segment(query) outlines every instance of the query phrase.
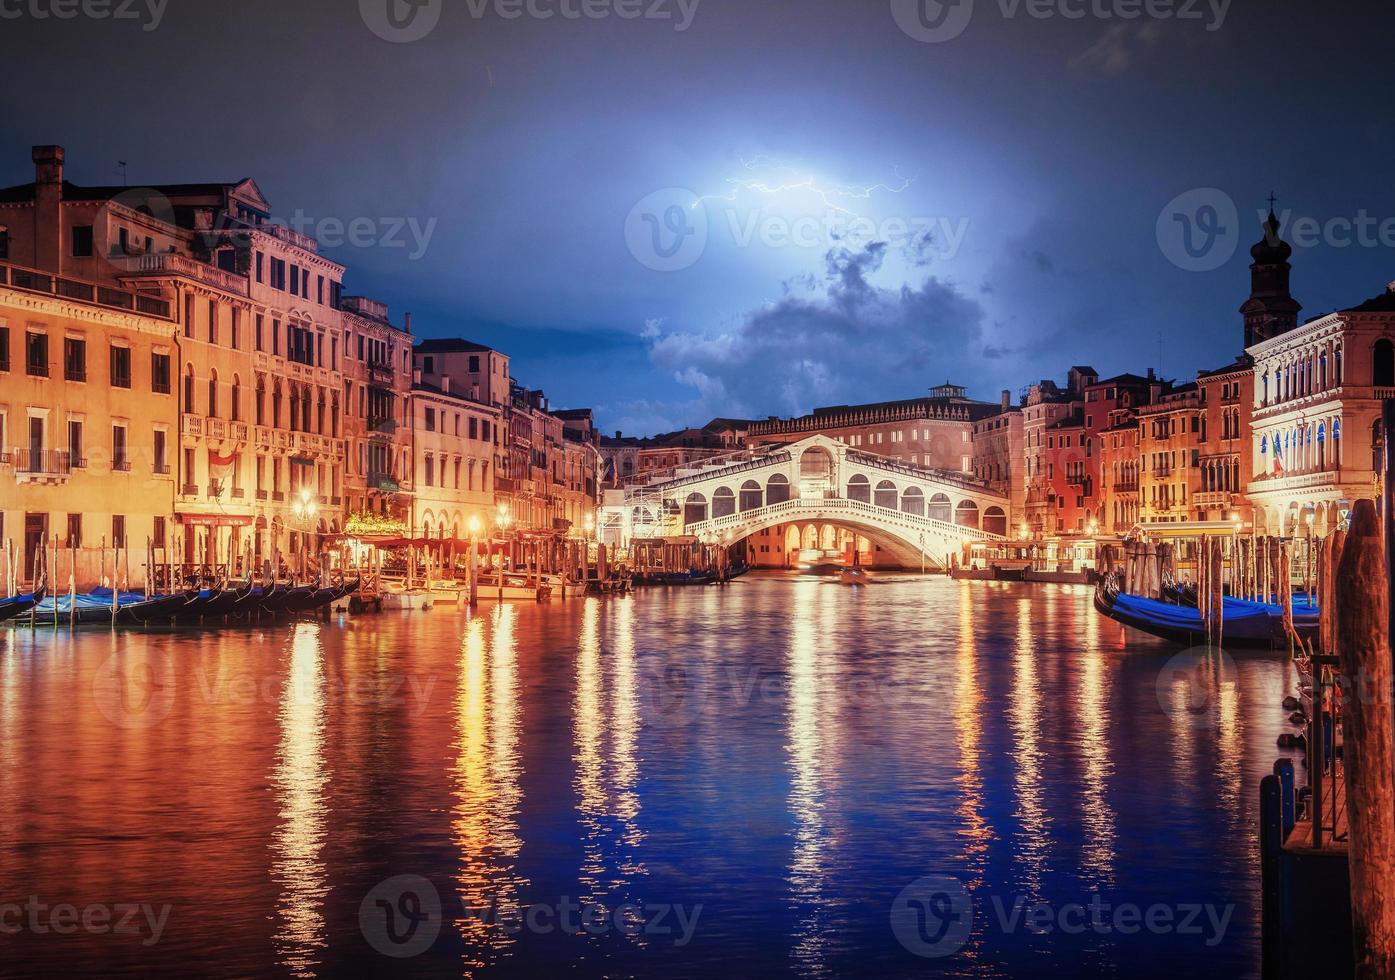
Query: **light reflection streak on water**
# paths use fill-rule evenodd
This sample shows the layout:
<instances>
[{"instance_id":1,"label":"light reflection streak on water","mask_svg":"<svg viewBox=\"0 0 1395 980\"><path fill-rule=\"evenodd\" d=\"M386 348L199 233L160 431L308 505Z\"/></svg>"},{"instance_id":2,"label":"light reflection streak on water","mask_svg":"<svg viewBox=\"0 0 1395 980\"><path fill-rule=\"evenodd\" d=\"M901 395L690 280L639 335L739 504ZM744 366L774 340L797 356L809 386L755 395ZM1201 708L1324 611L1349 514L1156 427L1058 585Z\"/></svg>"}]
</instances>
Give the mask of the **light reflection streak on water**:
<instances>
[{"instance_id":1,"label":"light reflection streak on water","mask_svg":"<svg viewBox=\"0 0 1395 980\"><path fill-rule=\"evenodd\" d=\"M1017 639L1013 657L1013 680L1009 703L1009 717L1014 736L1016 761L1013 776L1017 797L1018 836L1022 845L1016 857L1024 866L1024 881L1034 898L1039 897L1046 865L1050 837L1049 818L1043 801L1042 772L1042 752L1040 744L1041 713L1036 660L1037 655L1030 604L1020 601L1017 605L1018 623Z\"/></svg>"},{"instance_id":2,"label":"light reflection streak on water","mask_svg":"<svg viewBox=\"0 0 1395 980\"><path fill-rule=\"evenodd\" d=\"M819 606L817 591L822 587L818 579L798 583L790 623L788 717L788 748L792 772L788 806L794 821L794 837L789 874L792 896L798 918L791 955L801 976L821 976L829 973L825 959L829 945L826 936L825 860L826 834L822 788L823 762L823 735L819 715L820 646L818 630L811 615Z\"/></svg>"},{"instance_id":3,"label":"light reflection streak on water","mask_svg":"<svg viewBox=\"0 0 1395 980\"><path fill-rule=\"evenodd\" d=\"M614 771L615 813L620 825L619 842L622 849L616 860L616 878L612 886L618 890L628 887L631 877L647 872L636 853L645 836L638 823L641 805L638 789L639 769L636 751L640 723L635 673L636 665L634 603L624 602L615 607L614 677L611 727L614 734ZM600 599L588 600L599 608ZM631 912L635 926L639 917ZM642 933L635 938L642 940Z\"/></svg>"},{"instance_id":4,"label":"light reflection streak on water","mask_svg":"<svg viewBox=\"0 0 1395 980\"><path fill-rule=\"evenodd\" d=\"M578 814L581 827L583 856L579 876L584 902L595 902L604 894L602 842L604 834L605 797L603 785L602 729L599 602L587 599L585 605L576 661L576 684L574 778L578 799Z\"/></svg>"},{"instance_id":5,"label":"light reflection streak on water","mask_svg":"<svg viewBox=\"0 0 1395 980\"><path fill-rule=\"evenodd\" d=\"M1083 631L1083 648L1078 652L1081 659L1080 686L1076 699L1081 735L1081 750L1085 768L1081 802L1083 823L1082 866L1097 875L1101 885L1112 884L1115 855L1115 815L1107 800L1107 789L1114 770L1109 740L1110 706L1105 683L1106 659L1099 642L1099 616L1086 616Z\"/></svg>"},{"instance_id":6,"label":"light reflection streak on water","mask_svg":"<svg viewBox=\"0 0 1395 980\"><path fill-rule=\"evenodd\" d=\"M452 773L452 841L460 853L456 877L462 914L456 920L465 946L462 975L470 977L506 956L517 938L505 926L519 921L520 889L528 883L515 869L522 844L516 821L520 803L514 608L501 602L489 613L489 636L486 644L486 619L476 616L467 623L462 643L454 709L456 729L456 762Z\"/></svg>"},{"instance_id":7,"label":"light reflection streak on water","mask_svg":"<svg viewBox=\"0 0 1395 980\"><path fill-rule=\"evenodd\" d=\"M281 733L273 779L280 800L279 823L272 837L273 860L270 873L281 889L277 899L278 926L273 939L282 965L297 977L314 977L327 941L323 902L330 889L320 851L325 843L327 807L324 802L328 780L324 750L325 702L323 664L318 625L304 623L296 625L291 644L291 659L278 716Z\"/></svg>"},{"instance_id":8,"label":"light reflection streak on water","mask_svg":"<svg viewBox=\"0 0 1395 980\"><path fill-rule=\"evenodd\" d=\"M971 890L978 888L982 882L989 843L994 835L983 813L984 802L980 747L982 736L982 699L977 676L978 665L974 637L975 608L973 589L961 586L959 598L959 638L955 663L956 679L953 710L959 758L958 774L955 778L959 789L958 814L962 823L958 834L962 837L967 887Z\"/></svg>"}]
</instances>

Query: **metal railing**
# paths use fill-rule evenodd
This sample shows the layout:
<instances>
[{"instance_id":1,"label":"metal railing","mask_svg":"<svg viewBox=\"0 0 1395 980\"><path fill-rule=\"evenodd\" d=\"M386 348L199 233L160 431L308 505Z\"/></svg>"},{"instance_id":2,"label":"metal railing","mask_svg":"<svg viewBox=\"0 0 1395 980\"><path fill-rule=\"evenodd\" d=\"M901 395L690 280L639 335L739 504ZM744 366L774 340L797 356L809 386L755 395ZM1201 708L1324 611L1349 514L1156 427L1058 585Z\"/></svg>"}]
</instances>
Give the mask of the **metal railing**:
<instances>
[{"instance_id":1,"label":"metal railing","mask_svg":"<svg viewBox=\"0 0 1395 980\"><path fill-rule=\"evenodd\" d=\"M43 450L18 448L12 452L16 471L21 474L38 475L67 476L71 474L71 457L67 451L55 450Z\"/></svg>"},{"instance_id":2,"label":"metal railing","mask_svg":"<svg viewBox=\"0 0 1395 980\"><path fill-rule=\"evenodd\" d=\"M0 262L0 284L26 291L92 303L96 305L133 311L163 319L172 319L169 300L132 291L113 288L88 281L59 276L7 262Z\"/></svg>"}]
</instances>

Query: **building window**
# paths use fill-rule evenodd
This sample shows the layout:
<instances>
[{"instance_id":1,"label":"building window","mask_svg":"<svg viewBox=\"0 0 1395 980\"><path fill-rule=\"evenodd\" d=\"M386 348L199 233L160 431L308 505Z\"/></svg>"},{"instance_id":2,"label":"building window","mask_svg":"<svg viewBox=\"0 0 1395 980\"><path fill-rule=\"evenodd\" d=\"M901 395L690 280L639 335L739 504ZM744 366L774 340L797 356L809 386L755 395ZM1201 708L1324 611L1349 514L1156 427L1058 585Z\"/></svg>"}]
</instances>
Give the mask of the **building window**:
<instances>
[{"instance_id":1,"label":"building window","mask_svg":"<svg viewBox=\"0 0 1395 980\"><path fill-rule=\"evenodd\" d=\"M471 355L469 358L469 373L478 373L480 370L480 359L478 355Z\"/></svg>"},{"instance_id":2,"label":"building window","mask_svg":"<svg viewBox=\"0 0 1395 980\"><path fill-rule=\"evenodd\" d=\"M156 393L169 394L171 390L171 362L169 354L159 353L152 353L152 391Z\"/></svg>"},{"instance_id":3,"label":"building window","mask_svg":"<svg viewBox=\"0 0 1395 980\"><path fill-rule=\"evenodd\" d=\"M255 279L257 283L264 283L264 253L258 250L255 254Z\"/></svg>"},{"instance_id":4,"label":"building window","mask_svg":"<svg viewBox=\"0 0 1395 980\"><path fill-rule=\"evenodd\" d=\"M114 424L112 431L112 470L119 472L129 471L130 464L127 452L127 427L123 424Z\"/></svg>"},{"instance_id":5,"label":"building window","mask_svg":"<svg viewBox=\"0 0 1395 980\"><path fill-rule=\"evenodd\" d=\"M169 473L167 438L166 429L158 428L153 431L153 472L157 474L165 474Z\"/></svg>"},{"instance_id":6,"label":"building window","mask_svg":"<svg viewBox=\"0 0 1395 980\"><path fill-rule=\"evenodd\" d=\"M112 345L110 349L110 366L111 386L128 389L132 387L131 364L131 352L128 347Z\"/></svg>"},{"instance_id":7,"label":"building window","mask_svg":"<svg viewBox=\"0 0 1395 980\"><path fill-rule=\"evenodd\" d=\"M209 344L217 344L218 340L218 303L214 300L208 300L208 307L207 340Z\"/></svg>"},{"instance_id":8,"label":"building window","mask_svg":"<svg viewBox=\"0 0 1395 980\"><path fill-rule=\"evenodd\" d=\"M93 253L93 225L79 225L71 227L71 245L70 254L74 257L91 257Z\"/></svg>"},{"instance_id":9,"label":"building window","mask_svg":"<svg viewBox=\"0 0 1395 980\"><path fill-rule=\"evenodd\" d=\"M71 466L77 468L85 467L86 463L83 451L83 421L71 418L68 422L68 449Z\"/></svg>"},{"instance_id":10,"label":"building window","mask_svg":"<svg viewBox=\"0 0 1395 980\"><path fill-rule=\"evenodd\" d=\"M183 411L188 414L195 414L195 378L193 364L187 364L184 384Z\"/></svg>"},{"instance_id":11,"label":"building window","mask_svg":"<svg viewBox=\"0 0 1395 980\"><path fill-rule=\"evenodd\" d=\"M86 381L86 346L84 340L76 338L65 338L64 345L64 380L82 382Z\"/></svg>"},{"instance_id":12,"label":"building window","mask_svg":"<svg viewBox=\"0 0 1395 980\"><path fill-rule=\"evenodd\" d=\"M127 546L126 537L126 523L124 515L113 515L112 522L112 539L114 548L124 548Z\"/></svg>"},{"instance_id":13,"label":"building window","mask_svg":"<svg viewBox=\"0 0 1395 980\"><path fill-rule=\"evenodd\" d=\"M185 295L184 310L184 336L188 338L192 338L194 334L194 296L190 294Z\"/></svg>"},{"instance_id":14,"label":"building window","mask_svg":"<svg viewBox=\"0 0 1395 980\"><path fill-rule=\"evenodd\" d=\"M262 314L256 314L254 324L254 349L259 352L264 350L264 318Z\"/></svg>"},{"instance_id":15,"label":"building window","mask_svg":"<svg viewBox=\"0 0 1395 980\"><path fill-rule=\"evenodd\" d=\"M82 514L68 514L67 519L67 539L66 543L69 548L82 548Z\"/></svg>"},{"instance_id":16,"label":"building window","mask_svg":"<svg viewBox=\"0 0 1395 980\"><path fill-rule=\"evenodd\" d=\"M10 332L8 327L0 327L0 371L8 372L10 369Z\"/></svg>"}]
</instances>

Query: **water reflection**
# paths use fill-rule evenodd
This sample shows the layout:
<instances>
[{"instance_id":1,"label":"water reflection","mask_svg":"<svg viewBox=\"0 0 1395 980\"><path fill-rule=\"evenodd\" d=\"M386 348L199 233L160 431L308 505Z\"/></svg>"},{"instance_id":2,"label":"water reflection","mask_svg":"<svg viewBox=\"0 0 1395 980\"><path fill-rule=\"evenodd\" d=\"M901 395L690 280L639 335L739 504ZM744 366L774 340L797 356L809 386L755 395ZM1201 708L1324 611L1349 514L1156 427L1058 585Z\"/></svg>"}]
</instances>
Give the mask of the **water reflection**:
<instances>
[{"instance_id":1,"label":"water reflection","mask_svg":"<svg viewBox=\"0 0 1395 980\"><path fill-rule=\"evenodd\" d=\"M955 665L956 683L953 707L959 762L956 778L959 800L957 811L961 821L960 835L964 842L963 856L967 887L975 889L981 886L989 843L994 835L984 813L984 791L981 752L983 725L983 708L977 673L979 668L974 637L973 589L961 586L959 600L958 642Z\"/></svg>"},{"instance_id":2,"label":"water reflection","mask_svg":"<svg viewBox=\"0 0 1395 980\"><path fill-rule=\"evenodd\" d=\"M465 945L463 976L474 976L508 955L518 936L511 926L520 920L520 892L528 880L516 870L522 842L517 821L521 804L515 627L516 610L502 602L486 618L473 617L466 626L460 652L459 677L454 705L457 756L450 774L452 785L452 841L459 853L457 888L463 914L456 920Z\"/></svg>"},{"instance_id":3,"label":"water reflection","mask_svg":"<svg viewBox=\"0 0 1395 980\"><path fill-rule=\"evenodd\" d=\"M578 644L574 725L574 755L578 819L582 832L582 860L579 876L582 902L625 912L624 929L633 933L636 944L643 945L646 939L640 930L631 928L642 920L631 890L636 877L648 873L638 852L645 836L639 822L641 799L638 791L640 768L637 752L640 720L636 675L634 603L626 600L608 606L612 614L608 669L603 657L601 619L602 600L586 599Z\"/></svg>"},{"instance_id":4,"label":"water reflection","mask_svg":"<svg viewBox=\"0 0 1395 980\"><path fill-rule=\"evenodd\" d=\"M1012 684L1009 702L1009 716L1015 747L1014 787L1017 798L1017 837L1019 841L1016 858L1023 868L1023 882L1034 898L1040 897L1050 844L1051 818L1043 800L1043 754L1040 742L1042 718L1040 689L1037 675L1039 650L1034 634L1032 610L1028 603L1017 603L1017 632L1012 663Z\"/></svg>"},{"instance_id":5,"label":"water reflection","mask_svg":"<svg viewBox=\"0 0 1395 980\"><path fill-rule=\"evenodd\" d=\"M1105 655L1099 648L1097 630L1089 630L1084 638L1085 643L1081 652L1080 688L1076 697L1084 771L1081 804L1083 824L1082 867L1098 877L1100 885L1113 884L1115 816L1108 802L1107 789L1114 770L1109 742L1111 725L1109 697L1105 687Z\"/></svg>"},{"instance_id":6,"label":"water reflection","mask_svg":"<svg viewBox=\"0 0 1395 980\"><path fill-rule=\"evenodd\" d=\"M321 853L325 841L327 808L324 794L328 781L324 751L325 699L323 666L318 625L303 623L295 626L291 644L291 659L278 714L280 740L272 780L277 790L279 823L272 836L273 858L270 877L281 887L276 901L278 920L274 940L280 962L295 977L315 977L326 942L323 902L329 888Z\"/></svg>"},{"instance_id":7,"label":"water reflection","mask_svg":"<svg viewBox=\"0 0 1395 980\"><path fill-rule=\"evenodd\" d=\"M795 615L791 618L788 658L788 749L791 774L789 809L794 822L793 845L789 870L790 891L797 917L793 939L792 957L800 975L824 976L830 973L826 959L830 944L827 888L829 832L825 819L824 748L832 718L821 718L820 704L832 704L820 691L827 646L819 640L831 632L830 604L818 602L821 585L817 580L801 582L796 588ZM814 622L815 610L823 612L822 621Z\"/></svg>"}]
</instances>

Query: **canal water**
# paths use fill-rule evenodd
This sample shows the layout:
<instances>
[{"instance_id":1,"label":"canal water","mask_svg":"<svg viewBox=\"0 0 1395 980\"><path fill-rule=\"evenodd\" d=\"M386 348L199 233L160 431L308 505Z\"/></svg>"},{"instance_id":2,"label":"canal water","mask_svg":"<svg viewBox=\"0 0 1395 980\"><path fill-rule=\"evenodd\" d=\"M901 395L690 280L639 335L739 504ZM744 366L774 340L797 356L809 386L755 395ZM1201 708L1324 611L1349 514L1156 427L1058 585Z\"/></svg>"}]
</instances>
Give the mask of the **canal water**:
<instances>
[{"instance_id":1,"label":"canal water","mask_svg":"<svg viewBox=\"0 0 1395 980\"><path fill-rule=\"evenodd\" d=\"M755 573L725 587L651 590L629 597L380 615L254 628L119 633L0 629L0 974L134 976L158 971L315 977L373 972L417 976L1054 976L1256 975L1259 967L1258 783L1276 758L1290 671L1281 658L1185 653L1099 617L1085 588L886 577L861 590L806 576Z\"/></svg>"}]
</instances>

